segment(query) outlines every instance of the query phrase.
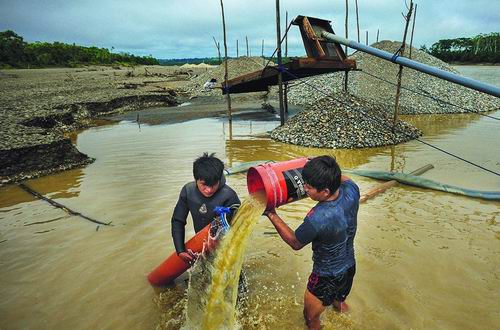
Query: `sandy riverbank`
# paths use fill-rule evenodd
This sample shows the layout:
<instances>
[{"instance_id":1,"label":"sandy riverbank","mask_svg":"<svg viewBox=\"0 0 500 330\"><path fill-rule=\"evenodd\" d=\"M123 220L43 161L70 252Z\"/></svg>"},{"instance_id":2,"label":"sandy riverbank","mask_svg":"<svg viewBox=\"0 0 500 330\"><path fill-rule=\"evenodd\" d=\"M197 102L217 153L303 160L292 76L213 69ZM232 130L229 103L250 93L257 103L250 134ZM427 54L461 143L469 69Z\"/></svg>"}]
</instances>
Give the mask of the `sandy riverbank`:
<instances>
[{"instance_id":1,"label":"sandy riverbank","mask_svg":"<svg viewBox=\"0 0 500 330\"><path fill-rule=\"evenodd\" d=\"M154 106L169 106L176 105L181 91L177 88L197 74L194 70L175 67L148 67L142 66L133 68L105 67L94 66L82 68L64 68L21 70L0 70L0 182L5 183L84 165L93 160L79 152L64 134L68 132L92 125L90 120L105 114L127 111Z\"/></svg>"},{"instance_id":2,"label":"sandy riverbank","mask_svg":"<svg viewBox=\"0 0 500 330\"><path fill-rule=\"evenodd\" d=\"M83 68L62 68L0 71L0 184L26 179L85 165L94 161L76 149L67 136L69 132L94 125L93 119L104 116L116 120L135 120L140 109L140 122L153 123L178 122L199 118L225 115L227 111L225 106L221 106L221 99L212 95L200 93L193 99L185 86L192 80L203 75L209 68L202 67L152 66L141 66L129 68L91 66ZM235 111L243 109L250 103L261 102L258 95L240 95L233 98ZM185 102L191 103L190 107L176 107Z\"/></svg>"}]
</instances>

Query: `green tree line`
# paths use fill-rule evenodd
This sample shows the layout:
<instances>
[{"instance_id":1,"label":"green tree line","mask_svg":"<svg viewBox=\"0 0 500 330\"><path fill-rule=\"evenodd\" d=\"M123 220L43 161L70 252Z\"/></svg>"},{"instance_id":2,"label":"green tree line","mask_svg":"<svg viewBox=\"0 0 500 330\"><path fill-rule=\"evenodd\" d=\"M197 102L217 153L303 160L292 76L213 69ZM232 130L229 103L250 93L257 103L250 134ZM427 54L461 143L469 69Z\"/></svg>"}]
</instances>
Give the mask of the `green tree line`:
<instances>
[{"instance_id":1,"label":"green tree line","mask_svg":"<svg viewBox=\"0 0 500 330\"><path fill-rule=\"evenodd\" d=\"M38 42L28 43L24 41L22 37L10 30L0 32L0 67L27 68L31 67L70 66L70 67L91 64L104 64L136 65L140 64L147 65L158 65L159 61L151 56L142 57L124 53L112 53L108 49L95 47L87 47L56 42L52 43L46 42Z\"/></svg>"},{"instance_id":2,"label":"green tree line","mask_svg":"<svg viewBox=\"0 0 500 330\"><path fill-rule=\"evenodd\" d=\"M496 63L500 62L500 33L496 32L486 34L482 34L469 38L443 39L435 43L428 49L424 44L421 49L438 58L446 62L492 63Z\"/></svg>"}]
</instances>

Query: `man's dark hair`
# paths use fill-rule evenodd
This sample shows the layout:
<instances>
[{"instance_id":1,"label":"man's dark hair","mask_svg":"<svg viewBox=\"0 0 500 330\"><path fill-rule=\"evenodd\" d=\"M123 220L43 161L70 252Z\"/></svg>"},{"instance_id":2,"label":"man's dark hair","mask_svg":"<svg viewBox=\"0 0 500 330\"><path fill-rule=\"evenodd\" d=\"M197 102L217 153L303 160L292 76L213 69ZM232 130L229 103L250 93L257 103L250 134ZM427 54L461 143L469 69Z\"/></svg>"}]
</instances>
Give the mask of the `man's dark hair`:
<instances>
[{"instance_id":1,"label":"man's dark hair","mask_svg":"<svg viewBox=\"0 0 500 330\"><path fill-rule=\"evenodd\" d=\"M307 162L302 171L302 175L304 182L318 190L322 190L328 188L332 194L335 193L340 186L341 178L341 170L334 157L325 155L316 157Z\"/></svg>"},{"instance_id":2,"label":"man's dark hair","mask_svg":"<svg viewBox=\"0 0 500 330\"><path fill-rule=\"evenodd\" d=\"M204 180L206 185L212 186L216 184L221 180L223 173L224 165L222 161L214 156L216 153L209 154L206 152L194 161L193 166L193 173L195 180Z\"/></svg>"},{"instance_id":3,"label":"man's dark hair","mask_svg":"<svg viewBox=\"0 0 500 330\"><path fill-rule=\"evenodd\" d=\"M217 82L217 79L213 78L212 79L211 77L210 82Z\"/></svg>"}]
</instances>

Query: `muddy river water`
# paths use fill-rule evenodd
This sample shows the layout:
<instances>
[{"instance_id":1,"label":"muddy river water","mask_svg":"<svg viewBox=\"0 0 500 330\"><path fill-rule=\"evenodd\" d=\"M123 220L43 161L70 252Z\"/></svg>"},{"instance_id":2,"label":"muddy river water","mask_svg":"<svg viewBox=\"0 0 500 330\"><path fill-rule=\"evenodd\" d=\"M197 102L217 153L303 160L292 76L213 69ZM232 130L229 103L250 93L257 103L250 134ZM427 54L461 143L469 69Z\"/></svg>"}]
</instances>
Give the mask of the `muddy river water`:
<instances>
[{"instance_id":1,"label":"muddy river water","mask_svg":"<svg viewBox=\"0 0 500 330\"><path fill-rule=\"evenodd\" d=\"M68 329L123 328L144 329L177 327L181 321L180 309L176 302L184 297L185 277L160 295L147 282L146 275L174 249L170 233L170 218L182 184L192 180L192 160L205 151L215 152L229 166L256 160L285 160L306 156L333 154L344 168L410 172L426 164L432 164L436 167L423 175L427 178L473 189L500 190L500 177L472 166L415 141L396 146L356 150L333 150L298 147L269 140L265 133L278 125L280 120L259 110L238 115L230 127L224 118L208 118L170 124L147 125L126 121L96 127L77 134L75 142L79 150L97 159L87 167L28 181L28 185L48 197L101 221L112 221L112 226L100 226L64 212L36 199L14 185L0 187L0 329ZM434 191L399 185L360 206L356 242L357 271L352 292L348 299L351 309L345 316L328 309L323 318L324 328L418 328L497 328L500 322L500 203L475 199ZM247 306L239 315L238 323L247 329L303 329L302 300L306 281L312 266L310 246L295 252L280 240L270 222L261 216L250 238L243 267L249 283ZM404 118L423 130L424 140L500 173L500 125L498 120L471 114L467 115L433 115ZM298 225L314 201L306 199L281 207L278 211L294 229ZM244 173L228 176L228 182L241 197L246 195L246 178ZM377 184L375 180L352 176L363 191ZM186 230L189 237L194 233L191 222ZM499 110L489 115L500 118Z\"/></svg>"}]
</instances>

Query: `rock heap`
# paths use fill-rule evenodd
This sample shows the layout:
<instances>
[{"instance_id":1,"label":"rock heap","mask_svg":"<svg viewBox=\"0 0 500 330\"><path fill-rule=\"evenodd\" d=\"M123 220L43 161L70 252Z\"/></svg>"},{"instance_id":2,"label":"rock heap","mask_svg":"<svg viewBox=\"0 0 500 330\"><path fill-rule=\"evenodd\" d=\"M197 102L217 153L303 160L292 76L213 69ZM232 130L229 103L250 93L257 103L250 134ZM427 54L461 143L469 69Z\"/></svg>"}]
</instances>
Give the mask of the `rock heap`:
<instances>
[{"instance_id":1,"label":"rock heap","mask_svg":"<svg viewBox=\"0 0 500 330\"><path fill-rule=\"evenodd\" d=\"M222 96L221 89L214 89L210 91L205 91L202 86L208 81L213 78L217 79L218 86L224 81L225 66L224 62L214 68L210 69L200 74L189 82L186 87L186 91L195 96ZM264 66L262 58L258 57L241 57L228 60L228 79L235 78L244 74L263 69Z\"/></svg>"},{"instance_id":2,"label":"rock heap","mask_svg":"<svg viewBox=\"0 0 500 330\"><path fill-rule=\"evenodd\" d=\"M349 149L381 146L395 144L408 141L417 138L422 134L418 129L403 121L399 120L395 128L395 133L392 132L392 119L387 117L384 107L367 102L355 96L341 93L333 97L327 97L318 101L312 106L289 119L284 125L273 130L271 134L272 138L282 142L311 147L334 148L345 148Z\"/></svg>"},{"instance_id":3,"label":"rock heap","mask_svg":"<svg viewBox=\"0 0 500 330\"><path fill-rule=\"evenodd\" d=\"M500 99L408 68L404 68L402 82L402 88L400 102L400 114L462 113L471 112L482 112L500 109ZM393 109L395 100L397 77L399 65L362 52L357 52L349 57L355 59L361 72L350 72L348 90L357 97L380 105L387 109ZM315 103L325 95L317 92L316 87L328 94L337 93L342 90L344 72L331 74L317 76L307 80L303 83L297 82L290 90L288 97L289 102L293 104L307 106ZM412 59L416 61L458 74L454 68L442 61L422 51L412 48ZM401 42L381 41L370 46L392 53L394 53L401 47ZM408 56L409 51L408 46L404 55Z\"/></svg>"}]
</instances>

